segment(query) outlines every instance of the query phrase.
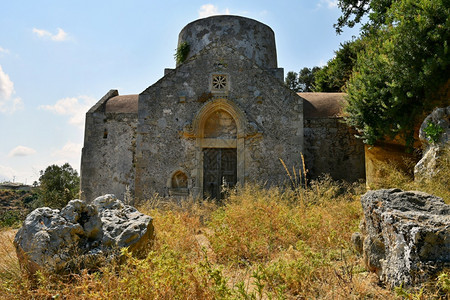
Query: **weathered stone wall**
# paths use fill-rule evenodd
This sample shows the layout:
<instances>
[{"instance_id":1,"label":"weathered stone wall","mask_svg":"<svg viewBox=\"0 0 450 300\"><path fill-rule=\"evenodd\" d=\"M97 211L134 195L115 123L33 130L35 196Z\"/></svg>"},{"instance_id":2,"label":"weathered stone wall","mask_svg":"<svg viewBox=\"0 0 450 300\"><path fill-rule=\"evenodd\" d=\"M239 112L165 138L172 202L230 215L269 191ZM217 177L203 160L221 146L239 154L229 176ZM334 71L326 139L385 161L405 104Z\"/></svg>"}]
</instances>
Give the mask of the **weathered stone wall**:
<instances>
[{"instance_id":1,"label":"weathered stone wall","mask_svg":"<svg viewBox=\"0 0 450 300\"><path fill-rule=\"evenodd\" d=\"M305 138L304 143L305 147L305 151L304 155L309 178L315 178L325 173L329 173L333 179L342 179L350 182L365 178L364 145L361 140L355 138L351 128L344 124L342 118L333 117L327 118L317 118L305 119L305 125L304 130Z\"/></svg>"},{"instance_id":2,"label":"weathered stone wall","mask_svg":"<svg viewBox=\"0 0 450 300\"><path fill-rule=\"evenodd\" d=\"M188 134L199 111L215 99L224 99L234 104L244 117L244 125L243 134L237 138L238 158L238 170L244 164L242 177L247 181L258 181L272 183L278 183L286 179L286 174L279 160L280 157L289 165L298 164L303 147L303 100L287 88L269 72L259 67L246 57L237 53L235 49L222 45L211 44L196 56L190 59L139 95L139 102L136 165L136 197L141 200L147 199L155 192L166 194L167 181L176 170L185 170L189 182L188 187L194 192L202 184L198 167L201 163L199 138ZM211 90L211 78L213 74L225 74L229 80L227 92L216 94Z\"/></svg>"},{"instance_id":3,"label":"weathered stone wall","mask_svg":"<svg viewBox=\"0 0 450 300\"><path fill-rule=\"evenodd\" d=\"M270 27L255 20L242 17L223 15L200 19L190 23L180 31L178 45L184 42L188 43L190 47L190 51L188 58L196 55L208 45L212 43L220 43L233 45L234 49L253 61L259 66L266 69L277 68L277 59L274 32Z\"/></svg>"},{"instance_id":4,"label":"weathered stone wall","mask_svg":"<svg viewBox=\"0 0 450 300\"><path fill-rule=\"evenodd\" d=\"M104 111L107 99L103 99L97 108L87 113L86 118L85 141L82 155L81 170L81 180L82 198L90 201L99 196L109 193L114 194L123 200L128 185L131 193L134 191L134 158L136 139L137 116L136 113L109 113Z\"/></svg>"}]
</instances>

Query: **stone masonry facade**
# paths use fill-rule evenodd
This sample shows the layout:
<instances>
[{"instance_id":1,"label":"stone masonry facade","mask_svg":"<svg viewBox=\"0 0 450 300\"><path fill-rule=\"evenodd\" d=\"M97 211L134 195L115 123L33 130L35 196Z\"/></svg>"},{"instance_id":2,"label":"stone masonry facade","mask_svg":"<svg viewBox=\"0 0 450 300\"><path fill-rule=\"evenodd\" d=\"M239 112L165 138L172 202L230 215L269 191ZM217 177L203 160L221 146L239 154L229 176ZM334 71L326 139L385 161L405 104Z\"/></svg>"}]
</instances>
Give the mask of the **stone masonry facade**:
<instances>
[{"instance_id":1,"label":"stone masonry facade","mask_svg":"<svg viewBox=\"0 0 450 300\"><path fill-rule=\"evenodd\" d=\"M81 174L82 197L89 201L105 193L113 193L121 199L127 193L133 195L137 201L145 201L157 193L163 196L187 196L220 198L222 185L233 186L253 182L276 185L287 181L286 173L280 159L289 167L294 166L298 169L301 165L301 154L304 154L310 176L314 177L326 172L339 179L354 180L364 177L364 149L335 113L342 104L342 93L329 98L325 93L317 100L315 95L298 95L287 88L283 83L283 69L278 68L274 34L270 27L254 20L235 16L215 16L191 22L180 32L179 45L186 43L190 48L187 58L174 69L165 69L165 76L138 95L119 95L117 90L110 90L86 115L85 141L82 155Z\"/></svg>"}]
</instances>

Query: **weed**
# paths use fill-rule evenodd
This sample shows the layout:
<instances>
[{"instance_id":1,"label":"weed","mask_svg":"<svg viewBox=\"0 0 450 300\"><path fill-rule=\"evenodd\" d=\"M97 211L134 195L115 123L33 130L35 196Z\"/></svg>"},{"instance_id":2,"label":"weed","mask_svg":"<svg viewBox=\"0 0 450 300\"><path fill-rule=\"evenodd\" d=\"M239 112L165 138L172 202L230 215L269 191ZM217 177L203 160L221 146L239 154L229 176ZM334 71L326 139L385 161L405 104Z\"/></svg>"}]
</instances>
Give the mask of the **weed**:
<instances>
[{"instance_id":1,"label":"weed","mask_svg":"<svg viewBox=\"0 0 450 300\"><path fill-rule=\"evenodd\" d=\"M433 123L435 122L429 121L428 121L427 125L423 130L427 138L433 143L438 143L441 135L444 131L444 129L438 124Z\"/></svg>"},{"instance_id":2,"label":"weed","mask_svg":"<svg viewBox=\"0 0 450 300\"><path fill-rule=\"evenodd\" d=\"M307 174L308 170L306 169L305 162L303 154L301 154L301 168L299 168L297 172L295 166L292 166L292 175L289 169L285 163L281 158L279 159L285 170L288 177L289 177L291 184L292 187L295 192L295 194L302 204L305 205L306 201L305 197L304 192L307 186Z\"/></svg>"},{"instance_id":3,"label":"weed","mask_svg":"<svg viewBox=\"0 0 450 300\"><path fill-rule=\"evenodd\" d=\"M174 55L177 64L179 64L183 63L186 59L190 51L190 45L186 42L184 42L180 44L176 50L176 52Z\"/></svg>"}]
</instances>

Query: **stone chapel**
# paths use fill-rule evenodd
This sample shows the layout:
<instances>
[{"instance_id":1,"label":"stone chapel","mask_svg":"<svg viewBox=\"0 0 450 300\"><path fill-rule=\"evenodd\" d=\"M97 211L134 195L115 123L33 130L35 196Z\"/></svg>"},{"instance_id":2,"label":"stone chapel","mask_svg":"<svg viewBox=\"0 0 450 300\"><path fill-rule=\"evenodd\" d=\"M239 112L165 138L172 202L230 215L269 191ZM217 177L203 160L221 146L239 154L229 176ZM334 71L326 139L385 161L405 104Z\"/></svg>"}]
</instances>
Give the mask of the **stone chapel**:
<instances>
[{"instance_id":1,"label":"stone chapel","mask_svg":"<svg viewBox=\"0 0 450 300\"><path fill-rule=\"evenodd\" d=\"M185 60L177 64L175 69L166 69L162 78L136 95L119 95L118 90L111 90L87 112L81 167L81 197L90 201L101 194L112 193L123 200L125 193L131 193L137 201L144 201L156 193L162 196L186 196L220 198L222 185L231 186L248 182L258 182L269 185L280 184L288 179L280 159L290 168L301 169L303 153L309 179L328 172L333 178L354 181L365 176L363 143L355 138L353 131L342 122L340 114L344 100L342 93L296 93L284 86L284 70L278 67L274 32L266 25L248 18L226 15L199 19L185 26L179 34L178 46L188 45L189 51Z\"/></svg>"}]
</instances>

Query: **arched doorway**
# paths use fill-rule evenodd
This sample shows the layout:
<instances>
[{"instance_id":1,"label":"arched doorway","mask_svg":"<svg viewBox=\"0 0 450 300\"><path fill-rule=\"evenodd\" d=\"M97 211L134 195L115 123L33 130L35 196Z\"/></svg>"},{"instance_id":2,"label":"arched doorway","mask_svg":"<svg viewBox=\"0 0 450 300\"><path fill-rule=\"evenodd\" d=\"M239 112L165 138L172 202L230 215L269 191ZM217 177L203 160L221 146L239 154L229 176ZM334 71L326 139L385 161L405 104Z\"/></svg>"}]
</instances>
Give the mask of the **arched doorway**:
<instances>
[{"instance_id":1,"label":"arched doorway","mask_svg":"<svg viewBox=\"0 0 450 300\"><path fill-rule=\"evenodd\" d=\"M230 186L237 184L243 184L245 176L245 163L244 140L246 135L247 121L244 114L235 103L223 98L219 98L206 103L198 112L191 125L182 133L185 138L195 138L196 142L196 156L197 166L193 173L195 180L193 191L194 195L202 197L221 198L220 189L223 184Z\"/></svg>"},{"instance_id":2,"label":"arched doorway","mask_svg":"<svg viewBox=\"0 0 450 300\"><path fill-rule=\"evenodd\" d=\"M211 139L210 147L202 148L203 158L203 196L211 198L222 199L222 186L231 187L236 186L237 180L237 151L236 146L237 130L236 123L231 115L223 109L218 109L209 115L204 125L203 136L204 139ZM214 143L215 139L229 141L225 144L218 142Z\"/></svg>"}]
</instances>

